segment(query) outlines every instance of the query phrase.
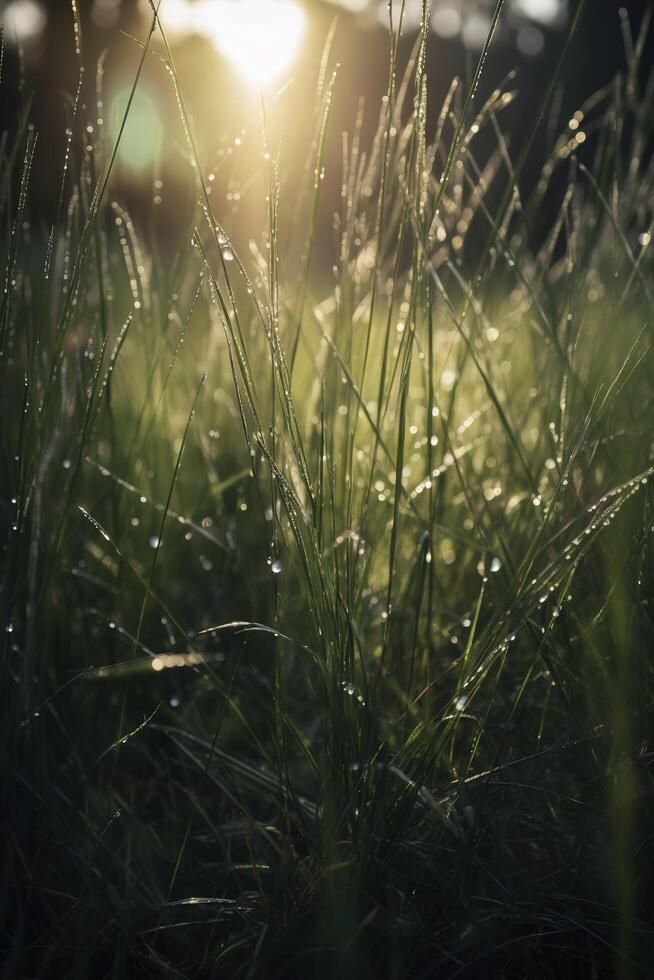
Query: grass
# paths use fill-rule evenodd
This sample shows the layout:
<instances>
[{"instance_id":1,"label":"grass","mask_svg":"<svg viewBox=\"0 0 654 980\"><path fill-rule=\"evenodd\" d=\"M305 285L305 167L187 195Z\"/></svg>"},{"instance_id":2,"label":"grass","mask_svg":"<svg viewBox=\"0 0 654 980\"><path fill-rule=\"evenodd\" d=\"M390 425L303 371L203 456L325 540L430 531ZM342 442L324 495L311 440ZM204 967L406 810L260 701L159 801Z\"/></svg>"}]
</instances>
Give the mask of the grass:
<instances>
[{"instance_id":1,"label":"grass","mask_svg":"<svg viewBox=\"0 0 654 980\"><path fill-rule=\"evenodd\" d=\"M627 45L626 71L567 121L551 108L557 77L546 80L531 131L517 144L502 125L520 81L483 93L485 48L470 87L454 83L442 106L427 104L426 8L413 56L400 67L396 34L390 34L389 80L372 142L363 137L362 116L343 142L341 201L329 277L319 270L323 186L338 77L328 44L319 70L302 187L284 182L290 153L284 94L265 104L255 152L263 229L239 251L239 217L222 216L170 48L154 14L135 77L162 58L178 105L195 205L185 216L184 246L164 261L152 203L134 218L111 191L123 126L113 144L95 118L92 74L83 75L71 115L59 206L51 229L31 206L33 156L41 151L26 109L1 149L2 293L0 306L2 546L2 857L0 861L3 977L633 977L650 975L652 860L653 449L651 80L640 68L650 22ZM552 134L540 178L527 194L518 177L542 127ZM580 4L560 54L582 21Z\"/></svg>"}]
</instances>

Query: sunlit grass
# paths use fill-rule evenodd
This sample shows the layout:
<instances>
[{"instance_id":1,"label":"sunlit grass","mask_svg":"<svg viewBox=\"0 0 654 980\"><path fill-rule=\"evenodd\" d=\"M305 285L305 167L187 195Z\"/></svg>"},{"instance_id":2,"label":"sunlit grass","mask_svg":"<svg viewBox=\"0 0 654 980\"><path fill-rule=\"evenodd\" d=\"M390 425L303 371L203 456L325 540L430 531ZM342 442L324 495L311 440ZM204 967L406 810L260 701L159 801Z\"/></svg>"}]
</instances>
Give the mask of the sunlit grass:
<instances>
[{"instance_id":1,"label":"sunlit grass","mask_svg":"<svg viewBox=\"0 0 654 980\"><path fill-rule=\"evenodd\" d=\"M647 972L651 948L646 897L651 878L652 556L651 122L637 69L646 34L634 40L627 75L565 120L554 119L540 178L527 198L517 177L557 81L547 78L523 148L507 141L502 118L520 88L484 91L481 64L469 91L455 82L441 106L426 103L426 8L412 59L399 70L396 35L390 35L390 78L372 141L364 140L362 118L342 142L341 196L327 274L320 266L322 195L338 164L329 149L338 75L328 46L317 76L314 117L293 121L290 90L265 105L252 185L262 189L255 233L238 212L220 213L205 149L161 27L144 48L126 109L138 110L139 78L152 42L169 68L194 208L180 217L179 251L164 261L156 223L163 197L133 218L111 189L113 163L130 143L129 124L88 134L83 98L76 102L64 196L52 236L28 212L34 132L21 129L3 171L4 283L0 313L3 520L2 625L3 807L9 834L2 867L7 976L390 976L637 976ZM295 153L304 164L304 181L286 182L285 161Z\"/></svg>"}]
</instances>

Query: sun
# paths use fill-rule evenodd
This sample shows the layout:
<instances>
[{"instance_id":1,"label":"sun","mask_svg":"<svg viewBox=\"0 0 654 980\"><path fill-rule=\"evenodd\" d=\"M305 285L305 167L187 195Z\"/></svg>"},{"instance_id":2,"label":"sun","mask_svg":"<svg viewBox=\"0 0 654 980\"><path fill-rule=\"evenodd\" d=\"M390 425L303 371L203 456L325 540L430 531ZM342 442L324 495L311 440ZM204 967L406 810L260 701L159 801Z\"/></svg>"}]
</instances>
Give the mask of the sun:
<instances>
[{"instance_id":1,"label":"sun","mask_svg":"<svg viewBox=\"0 0 654 980\"><path fill-rule=\"evenodd\" d=\"M305 15L301 6L294 0L188 0L165 0L161 8L161 19L164 27L175 33L182 34L194 33L203 35L210 39L219 53L233 64L242 76L255 86L263 87L279 79L291 66L297 54L305 29Z\"/></svg>"}]
</instances>

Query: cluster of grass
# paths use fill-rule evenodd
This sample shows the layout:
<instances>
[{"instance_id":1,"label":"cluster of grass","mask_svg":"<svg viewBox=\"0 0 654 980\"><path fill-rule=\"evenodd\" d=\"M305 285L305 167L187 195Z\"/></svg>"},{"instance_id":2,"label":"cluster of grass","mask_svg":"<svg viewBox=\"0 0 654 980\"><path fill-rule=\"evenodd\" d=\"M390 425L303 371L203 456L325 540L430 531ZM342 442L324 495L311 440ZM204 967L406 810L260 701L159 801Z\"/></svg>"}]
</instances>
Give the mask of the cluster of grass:
<instances>
[{"instance_id":1,"label":"cluster of grass","mask_svg":"<svg viewBox=\"0 0 654 980\"><path fill-rule=\"evenodd\" d=\"M545 81L531 132L508 141L501 113L519 94L519 83L482 95L485 48L469 88L454 83L441 107L426 104L426 8L413 56L399 71L396 23L390 35L389 81L370 146L357 127L343 138L342 189L330 283L314 272L330 110L339 86L327 47L318 75L303 188L286 187L278 101L265 107L258 158L266 187L266 229L243 255L218 210L166 39L154 16L133 89L154 43L170 72L197 200L178 256L165 263L149 218L134 220L110 191L116 152L97 121L95 79L87 72L73 101L58 211L51 230L30 211L30 170L39 145L26 108L0 157L3 289L0 299L1 646L2 958L6 977L636 977L652 967L647 895L652 886L653 517L652 252L654 169L651 158L654 81L639 70L649 25L627 43L626 72L566 120L550 110L557 77ZM551 138L539 181L525 198L518 179L534 138L545 127ZM582 15L575 14L561 57Z\"/></svg>"}]
</instances>

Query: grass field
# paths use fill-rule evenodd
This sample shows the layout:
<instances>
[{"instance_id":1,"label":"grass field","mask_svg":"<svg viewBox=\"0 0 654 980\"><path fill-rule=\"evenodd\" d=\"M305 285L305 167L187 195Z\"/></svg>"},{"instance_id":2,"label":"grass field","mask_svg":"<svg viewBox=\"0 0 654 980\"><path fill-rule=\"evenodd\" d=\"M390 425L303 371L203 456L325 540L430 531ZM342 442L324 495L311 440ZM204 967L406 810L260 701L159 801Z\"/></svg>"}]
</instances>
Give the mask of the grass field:
<instances>
[{"instance_id":1,"label":"grass field","mask_svg":"<svg viewBox=\"0 0 654 980\"><path fill-rule=\"evenodd\" d=\"M51 227L32 208L31 161L42 150L27 110L1 147L0 441L1 609L2 976L13 978L263 977L414 978L628 978L652 975L654 599L654 456L652 79L639 70L650 22L627 43L624 73L567 120L553 111L557 77L545 78L529 132L506 134L502 114L520 94L519 76L492 93L484 89L485 48L470 85L454 84L442 106L426 103L426 10L411 61L398 64L397 34L389 33L389 90L364 112L379 119L372 142L356 127L343 138L341 201L325 270L322 191L338 73L328 46L315 74L315 112L298 126L303 149L291 149L283 95L265 104L259 131L249 136L261 220L242 248L238 217L221 213L201 134L196 133L171 50L154 16L131 92L137 92L142 67L159 60L178 105L191 199L171 258L156 227L157 200L132 217L112 186L125 126L112 135L97 120L95 66L88 66L71 111L66 159L53 163L60 202ZM550 133L540 180L526 193L519 179L534 138ZM307 162L301 183L285 180L293 153ZM584 26L580 2L560 49Z\"/></svg>"}]
</instances>

